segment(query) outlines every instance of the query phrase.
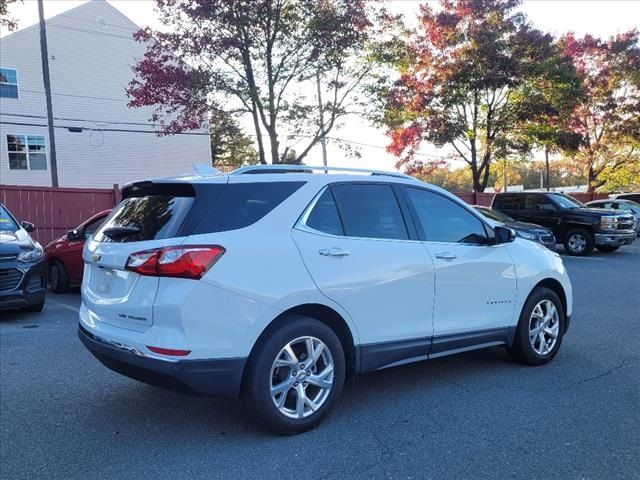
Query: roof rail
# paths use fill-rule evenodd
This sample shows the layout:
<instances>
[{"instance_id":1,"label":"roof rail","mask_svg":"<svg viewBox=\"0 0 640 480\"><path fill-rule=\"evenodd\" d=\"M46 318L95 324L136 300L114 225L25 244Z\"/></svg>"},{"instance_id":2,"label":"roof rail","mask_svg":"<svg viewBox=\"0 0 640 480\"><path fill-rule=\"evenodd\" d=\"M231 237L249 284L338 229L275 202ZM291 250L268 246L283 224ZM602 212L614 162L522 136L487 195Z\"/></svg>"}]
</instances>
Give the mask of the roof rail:
<instances>
[{"instance_id":1,"label":"roof rail","mask_svg":"<svg viewBox=\"0 0 640 480\"><path fill-rule=\"evenodd\" d=\"M324 171L349 172L373 175L387 176L401 178L416 180L414 178L406 174L399 172L391 172L379 170L344 167L319 166L279 164L277 165L254 165L237 168L228 174L232 175L249 174L274 173L313 173L313 171Z\"/></svg>"}]
</instances>

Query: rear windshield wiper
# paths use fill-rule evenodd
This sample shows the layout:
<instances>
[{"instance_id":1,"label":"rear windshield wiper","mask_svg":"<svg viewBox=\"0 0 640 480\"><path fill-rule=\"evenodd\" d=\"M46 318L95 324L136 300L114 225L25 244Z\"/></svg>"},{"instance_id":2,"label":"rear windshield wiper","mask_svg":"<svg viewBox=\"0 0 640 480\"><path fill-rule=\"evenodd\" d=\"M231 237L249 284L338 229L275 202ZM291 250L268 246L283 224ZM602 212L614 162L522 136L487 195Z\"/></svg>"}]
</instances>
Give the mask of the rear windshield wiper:
<instances>
[{"instance_id":1,"label":"rear windshield wiper","mask_svg":"<svg viewBox=\"0 0 640 480\"><path fill-rule=\"evenodd\" d=\"M102 234L111 238L121 237L124 236L137 234L141 232L141 228L135 227L122 226L120 227L114 227L106 228L102 233Z\"/></svg>"}]
</instances>

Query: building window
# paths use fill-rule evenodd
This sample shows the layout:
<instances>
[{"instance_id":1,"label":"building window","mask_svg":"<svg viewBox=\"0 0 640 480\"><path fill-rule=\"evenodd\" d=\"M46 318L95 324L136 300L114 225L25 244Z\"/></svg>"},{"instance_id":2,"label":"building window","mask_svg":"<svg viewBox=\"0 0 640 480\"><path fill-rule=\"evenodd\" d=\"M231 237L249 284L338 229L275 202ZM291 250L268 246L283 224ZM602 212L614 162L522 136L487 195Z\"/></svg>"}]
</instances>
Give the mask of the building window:
<instances>
[{"instance_id":1,"label":"building window","mask_svg":"<svg viewBox=\"0 0 640 480\"><path fill-rule=\"evenodd\" d=\"M0 68L0 97L4 98L8 98L19 99L18 91L17 71L14 69Z\"/></svg>"},{"instance_id":2,"label":"building window","mask_svg":"<svg viewBox=\"0 0 640 480\"><path fill-rule=\"evenodd\" d=\"M46 149L44 136L36 135L15 135L9 134L7 137L9 165L9 169L24 170L47 170Z\"/></svg>"}]
</instances>

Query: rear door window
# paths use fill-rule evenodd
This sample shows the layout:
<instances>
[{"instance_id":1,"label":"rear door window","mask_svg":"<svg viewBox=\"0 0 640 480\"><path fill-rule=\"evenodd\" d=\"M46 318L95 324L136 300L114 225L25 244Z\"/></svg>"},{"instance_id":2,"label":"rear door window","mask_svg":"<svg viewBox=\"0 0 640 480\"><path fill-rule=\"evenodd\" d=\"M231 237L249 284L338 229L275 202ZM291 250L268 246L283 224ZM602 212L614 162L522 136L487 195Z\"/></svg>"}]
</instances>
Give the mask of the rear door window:
<instances>
[{"instance_id":1,"label":"rear door window","mask_svg":"<svg viewBox=\"0 0 640 480\"><path fill-rule=\"evenodd\" d=\"M408 239L407 229L397 200L391 186L386 184L359 184L355 183L336 185L331 188L335 198L344 230L345 236L370 238L391 239Z\"/></svg>"},{"instance_id":2,"label":"rear door window","mask_svg":"<svg viewBox=\"0 0 640 480\"><path fill-rule=\"evenodd\" d=\"M497 195L493 204L493 208L500 210L518 210L518 197L513 195Z\"/></svg>"},{"instance_id":3,"label":"rear door window","mask_svg":"<svg viewBox=\"0 0 640 480\"><path fill-rule=\"evenodd\" d=\"M344 234L339 214L331 191L328 187L316 202L305 223L309 227L318 231L334 235L342 235Z\"/></svg>"}]
</instances>

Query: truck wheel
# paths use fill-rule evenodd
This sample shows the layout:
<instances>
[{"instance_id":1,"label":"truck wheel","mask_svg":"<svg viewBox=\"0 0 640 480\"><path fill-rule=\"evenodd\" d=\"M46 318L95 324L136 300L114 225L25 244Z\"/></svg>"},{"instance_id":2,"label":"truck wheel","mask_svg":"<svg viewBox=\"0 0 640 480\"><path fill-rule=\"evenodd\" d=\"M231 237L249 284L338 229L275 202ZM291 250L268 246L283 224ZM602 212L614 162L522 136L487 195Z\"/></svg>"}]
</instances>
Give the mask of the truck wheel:
<instances>
[{"instance_id":1,"label":"truck wheel","mask_svg":"<svg viewBox=\"0 0 640 480\"><path fill-rule=\"evenodd\" d=\"M273 432L285 435L297 434L314 428L325 419L341 394L345 377L345 357L341 343L332 329L320 321L302 316L296 315L287 318L287 322L272 330L251 354L243 386L243 396L249 411Z\"/></svg>"},{"instance_id":2,"label":"truck wheel","mask_svg":"<svg viewBox=\"0 0 640 480\"><path fill-rule=\"evenodd\" d=\"M608 253L613 252L619 249L619 246L617 246L597 245L596 247L599 251Z\"/></svg>"},{"instance_id":3,"label":"truck wheel","mask_svg":"<svg viewBox=\"0 0 640 480\"><path fill-rule=\"evenodd\" d=\"M553 359L560 347L563 337L565 325L565 320L563 306L556 293L549 289L542 287L537 287L530 294L522 310L512 346L508 350L511 356L516 360L525 364L535 366L547 363Z\"/></svg>"},{"instance_id":4,"label":"truck wheel","mask_svg":"<svg viewBox=\"0 0 640 480\"><path fill-rule=\"evenodd\" d=\"M53 260L49 268L49 282L51 289L54 293L66 293L69 289L69 278L66 269L62 263L57 260Z\"/></svg>"},{"instance_id":5,"label":"truck wheel","mask_svg":"<svg viewBox=\"0 0 640 480\"><path fill-rule=\"evenodd\" d=\"M568 231L565 237L564 246L567 253L576 256L585 256L592 253L594 246L593 238L590 232L584 229L575 229Z\"/></svg>"}]
</instances>

